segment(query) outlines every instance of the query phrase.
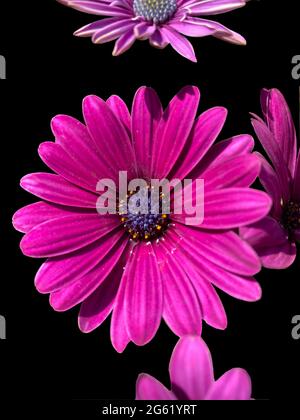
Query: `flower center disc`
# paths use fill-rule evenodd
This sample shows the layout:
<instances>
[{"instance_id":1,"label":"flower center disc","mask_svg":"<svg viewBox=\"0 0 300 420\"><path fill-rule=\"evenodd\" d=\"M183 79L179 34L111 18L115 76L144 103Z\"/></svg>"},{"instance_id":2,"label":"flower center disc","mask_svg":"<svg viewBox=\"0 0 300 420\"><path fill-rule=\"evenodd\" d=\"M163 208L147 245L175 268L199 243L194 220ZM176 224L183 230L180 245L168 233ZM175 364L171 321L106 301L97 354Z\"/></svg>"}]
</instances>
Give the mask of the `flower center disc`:
<instances>
[{"instance_id":1,"label":"flower center disc","mask_svg":"<svg viewBox=\"0 0 300 420\"><path fill-rule=\"evenodd\" d=\"M133 8L136 16L140 16L149 21L153 21L155 23L162 23L169 19L175 12L177 8L177 0L133 0Z\"/></svg>"},{"instance_id":2,"label":"flower center disc","mask_svg":"<svg viewBox=\"0 0 300 420\"><path fill-rule=\"evenodd\" d=\"M286 229L290 232L297 229L300 229L300 204L298 203L290 202L286 207L284 210L283 217L283 224Z\"/></svg>"},{"instance_id":3,"label":"flower center disc","mask_svg":"<svg viewBox=\"0 0 300 420\"><path fill-rule=\"evenodd\" d=\"M119 203L119 214L124 228L135 241L149 241L159 239L167 230L170 223L170 219L168 214L162 212L164 197L160 193L157 205L151 206L151 189L147 188L144 192L144 197L141 201L138 197L137 193L129 194L126 199L127 204L125 208L125 200ZM130 199L138 205L133 208L130 204ZM140 204L142 200L143 204Z\"/></svg>"}]
</instances>

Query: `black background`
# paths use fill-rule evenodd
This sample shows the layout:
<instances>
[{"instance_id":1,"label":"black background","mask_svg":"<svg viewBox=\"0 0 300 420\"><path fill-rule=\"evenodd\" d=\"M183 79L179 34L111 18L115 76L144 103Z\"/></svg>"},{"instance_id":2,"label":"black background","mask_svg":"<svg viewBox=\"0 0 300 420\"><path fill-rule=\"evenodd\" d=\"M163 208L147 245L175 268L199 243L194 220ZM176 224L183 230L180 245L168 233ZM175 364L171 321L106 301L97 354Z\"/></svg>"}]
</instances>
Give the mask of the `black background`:
<instances>
[{"instance_id":1,"label":"black background","mask_svg":"<svg viewBox=\"0 0 300 420\"><path fill-rule=\"evenodd\" d=\"M185 84L194 84L200 87L202 95L201 111L216 105L229 108L229 117L221 138L243 133L253 134L249 118L249 111L260 113L259 99L260 89L264 87L276 87L282 90L290 104L297 126L299 113L298 83L291 78L292 57L299 53L296 1L253 1L244 8L216 19L244 35L248 41L248 47L233 46L212 38L192 40L198 59L198 64L194 64L178 55L169 47L162 51L151 48L147 42L138 42L123 56L117 58L111 57L112 43L96 46L87 39L73 37L72 32L96 18L62 6L53 0L12 2L1 12L0 53L7 58L7 81L0 81L1 125L1 273L0 314L7 318L7 340L0 341L1 364L7 368L3 381L10 397L17 401L21 398L32 408L37 400L50 399L52 407L59 407L60 401L118 398L134 399L136 376L143 371L151 374L169 386L168 362L177 338L163 324L153 341L141 349L131 344L122 355L116 353L109 340L109 321L92 333L84 335L77 328L77 308L61 315L50 308L47 298L34 290L33 280L41 261L22 256L18 246L21 235L12 230L11 217L15 210L35 200L19 188L19 179L25 174L46 169L37 156L38 143L52 139L49 122L54 115L62 113L81 118L81 102L84 96L94 93L104 98L117 93L130 105L136 89L142 85L151 86L157 90L164 104ZM299 270L299 258L292 268L282 272L263 270L258 277L264 291L261 302L248 304L221 294L229 319L228 330L221 332L205 325L203 335L213 355L216 377L233 367L243 367L250 373L253 383L253 396L258 399L296 399L299 394L299 357L300 343L291 338L292 316L300 314L299 295L300 291Z\"/></svg>"}]
</instances>

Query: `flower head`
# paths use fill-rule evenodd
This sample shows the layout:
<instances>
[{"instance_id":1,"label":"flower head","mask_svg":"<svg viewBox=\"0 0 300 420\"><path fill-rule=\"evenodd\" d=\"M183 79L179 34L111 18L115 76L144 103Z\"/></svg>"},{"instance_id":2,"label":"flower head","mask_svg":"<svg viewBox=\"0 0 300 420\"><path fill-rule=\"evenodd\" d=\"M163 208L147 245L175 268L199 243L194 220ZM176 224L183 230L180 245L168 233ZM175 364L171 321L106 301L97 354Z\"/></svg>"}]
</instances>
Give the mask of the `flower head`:
<instances>
[{"instance_id":1,"label":"flower head","mask_svg":"<svg viewBox=\"0 0 300 420\"><path fill-rule=\"evenodd\" d=\"M200 337L191 336L187 336L179 340L174 350L170 362L169 369L171 384L171 391L150 375L146 374L139 375L136 386L136 399L139 400L238 400L250 400L252 389L251 379L245 370L238 368L234 368L227 372L217 380L214 379L214 374L212 361L210 352L206 344Z\"/></svg>"},{"instance_id":2,"label":"flower head","mask_svg":"<svg viewBox=\"0 0 300 420\"><path fill-rule=\"evenodd\" d=\"M262 164L260 178L261 184L273 199L273 207L268 217L249 227L241 228L241 234L256 250L261 258L263 265L268 268L281 269L289 267L295 260L297 251L296 242L300 240L300 153L297 149L296 131L289 108L284 97L277 89L262 91L261 98L264 120L254 115L252 122L257 135L268 156L270 163L261 155L257 152Z\"/></svg>"},{"instance_id":3,"label":"flower head","mask_svg":"<svg viewBox=\"0 0 300 420\"><path fill-rule=\"evenodd\" d=\"M260 160L252 154L253 140L250 136L241 135L213 145L224 124L228 112L222 107L211 108L195 119L201 94L196 87L186 86L174 97L164 112L157 94L150 88L141 87L135 95L131 115L122 99L114 95L105 101L95 96L86 97L83 104L84 124L68 116L59 115L53 119L52 126L55 142L42 143L39 148L40 157L56 174L36 173L25 176L21 182L22 187L42 200L18 211L14 217L14 227L26 234L20 243L24 255L39 258L48 258L37 273L35 284L40 293L50 293L50 303L56 311L65 311L81 303L78 326L85 332L95 330L112 312L111 329L112 343L118 351L123 351L129 341L143 346L154 337L162 317L178 337L187 334L201 334L201 319L216 328L224 329L227 323L224 309L214 287L218 287L236 298L248 301L258 300L261 295L260 287L253 277L261 268L259 260L252 248L235 233L235 229L258 221L270 211L271 201L266 193L248 188L260 173ZM148 200L150 180L163 178L182 180L188 177L196 184L198 179L203 179L205 187L204 219L191 226L186 213L175 212L175 192L170 196L171 208L169 213L162 211L164 196L159 195L155 212L138 214L131 205L136 196L129 188L125 198L131 204L124 210L124 197L119 188L115 214L100 214L106 207L100 203L99 180L111 180L118 184L119 175L125 171L130 181L142 177L146 185L138 191ZM115 188L109 186L107 192L113 195Z\"/></svg>"},{"instance_id":4,"label":"flower head","mask_svg":"<svg viewBox=\"0 0 300 420\"><path fill-rule=\"evenodd\" d=\"M107 17L87 25L75 32L75 35L86 37L91 36L94 43L100 44L116 40L113 55L120 55L130 48L136 40L148 40L152 46L162 49L170 44L178 53L190 60L196 62L194 50L191 44L185 37L202 37L211 35L215 37L234 44L245 45L246 41L242 36L219 23L205 18L208 15L215 15L225 13L243 7L248 0L122 0L57 0L62 4L84 12Z\"/></svg>"}]
</instances>

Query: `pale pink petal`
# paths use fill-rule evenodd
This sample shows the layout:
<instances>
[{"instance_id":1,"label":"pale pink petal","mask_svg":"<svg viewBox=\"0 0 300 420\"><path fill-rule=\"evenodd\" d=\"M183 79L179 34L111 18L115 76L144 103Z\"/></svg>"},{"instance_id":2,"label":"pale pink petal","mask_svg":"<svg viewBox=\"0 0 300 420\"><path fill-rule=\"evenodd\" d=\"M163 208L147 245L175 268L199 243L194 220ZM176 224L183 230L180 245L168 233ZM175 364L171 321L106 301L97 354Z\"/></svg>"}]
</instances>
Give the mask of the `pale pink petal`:
<instances>
[{"instance_id":1,"label":"pale pink petal","mask_svg":"<svg viewBox=\"0 0 300 420\"><path fill-rule=\"evenodd\" d=\"M250 400L251 398L252 389L251 378L245 370L239 368L235 368L227 372L213 384L205 398L207 400Z\"/></svg>"},{"instance_id":2,"label":"pale pink petal","mask_svg":"<svg viewBox=\"0 0 300 420\"><path fill-rule=\"evenodd\" d=\"M187 5L183 4L182 8L186 7L189 12L194 15L215 15L224 13L229 12L241 7L245 6L247 0L215 0L211 1L211 0L206 1L200 0L194 0L189 2L188 0Z\"/></svg>"},{"instance_id":3,"label":"pale pink petal","mask_svg":"<svg viewBox=\"0 0 300 420\"><path fill-rule=\"evenodd\" d=\"M128 29L116 40L112 54L114 56L118 56L122 54L132 47L131 46L134 44L135 40L136 42L136 37L134 33L134 25L132 26L130 25L129 29Z\"/></svg>"},{"instance_id":4,"label":"pale pink petal","mask_svg":"<svg viewBox=\"0 0 300 420\"><path fill-rule=\"evenodd\" d=\"M176 396L157 380L151 376L146 374L140 374L137 380L136 387L136 400L176 400Z\"/></svg>"},{"instance_id":5,"label":"pale pink petal","mask_svg":"<svg viewBox=\"0 0 300 420\"><path fill-rule=\"evenodd\" d=\"M172 387L172 391L181 399L185 397L190 400L200 400L204 399L214 380L213 373L213 366L210 351L204 342L200 337L192 336L186 336L177 343L172 355L169 368Z\"/></svg>"}]
</instances>

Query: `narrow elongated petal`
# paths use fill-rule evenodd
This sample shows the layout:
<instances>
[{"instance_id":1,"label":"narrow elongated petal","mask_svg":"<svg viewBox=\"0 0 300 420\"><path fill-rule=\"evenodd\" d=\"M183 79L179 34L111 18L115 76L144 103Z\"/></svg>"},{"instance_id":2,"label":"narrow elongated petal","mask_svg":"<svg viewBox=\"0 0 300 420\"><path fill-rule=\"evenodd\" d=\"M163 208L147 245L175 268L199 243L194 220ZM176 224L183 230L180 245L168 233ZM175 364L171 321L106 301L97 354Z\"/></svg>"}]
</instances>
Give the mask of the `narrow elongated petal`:
<instances>
[{"instance_id":1,"label":"narrow elongated petal","mask_svg":"<svg viewBox=\"0 0 300 420\"><path fill-rule=\"evenodd\" d=\"M134 26L130 26L130 28L121 35L119 37L116 41L114 47L112 55L114 56L118 56L122 54L132 47L131 46L134 44L135 40L136 42L136 37L134 33Z\"/></svg>"},{"instance_id":2,"label":"narrow elongated petal","mask_svg":"<svg viewBox=\"0 0 300 420\"><path fill-rule=\"evenodd\" d=\"M247 135L240 135L217 143L213 145L193 171L190 175L190 179L196 179L201 178L201 174L209 167L212 168L217 165L222 161L230 158L237 157L241 155L251 153L254 147L254 140L251 136Z\"/></svg>"},{"instance_id":3,"label":"narrow elongated petal","mask_svg":"<svg viewBox=\"0 0 300 420\"><path fill-rule=\"evenodd\" d=\"M184 395L191 400L200 400L205 398L205 396L212 385L214 378L212 361L210 352L203 340L199 337L188 336L181 339L177 344L172 355L169 368L172 387L172 391L178 394L178 391L183 397Z\"/></svg>"},{"instance_id":4,"label":"narrow elongated petal","mask_svg":"<svg viewBox=\"0 0 300 420\"><path fill-rule=\"evenodd\" d=\"M196 121L192 129L188 140L180 158L172 172L172 178L184 179L201 160L205 155L215 141L223 127L227 116L227 111L225 108L217 107L209 110L200 115L200 116Z\"/></svg>"},{"instance_id":5,"label":"narrow elongated petal","mask_svg":"<svg viewBox=\"0 0 300 420\"><path fill-rule=\"evenodd\" d=\"M151 167L152 151L157 129L161 119L163 111L160 101L156 93L152 88L142 87L137 92L134 99L132 109L132 138L138 165L138 169L140 176L146 179L151 179Z\"/></svg>"},{"instance_id":6,"label":"narrow elongated petal","mask_svg":"<svg viewBox=\"0 0 300 420\"><path fill-rule=\"evenodd\" d=\"M110 251L98 265L77 281L66 287L50 294L50 305L57 311L64 311L68 310L87 299L105 280L111 272L120 259L127 244L127 240L123 240L120 244Z\"/></svg>"},{"instance_id":7,"label":"narrow elongated petal","mask_svg":"<svg viewBox=\"0 0 300 420\"><path fill-rule=\"evenodd\" d=\"M122 8L109 4L110 2L94 0L59 0L59 2L64 4L68 6L83 12L96 15L107 16L119 16L117 17L125 16L129 16L132 14L129 9Z\"/></svg>"},{"instance_id":8,"label":"narrow elongated petal","mask_svg":"<svg viewBox=\"0 0 300 420\"><path fill-rule=\"evenodd\" d=\"M83 208L90 209L96 209L97 195L80 188L63 179L61 176L48 173L35 173L33 174L29 174L22 178L21 183L22 188L40 198L60 205Z\"/></svg>"},{"instance_id":9,"label":"narrow elongated petal","mask_svg":"<svg viewBox=\"0 0 300 420\"><path fill-rule=\"evenodd\" d=\"M215 15L232 11L238 8L245 6L247 0L212 0L214 1L209 0L199 1L195 0L188 2L186 7L189 12L194 15Z\"/></svg>"},{"instance_id":10,"label":"narrow elongated petal","mask_svg":"<svg viewBox=\"0 0 300 420\"><path fill-rule=\"evenodd\" d=\"M116 174L114 179L118 179L118 172L121 171L127 170L129 178L136 178L136 163L133 149L129 138L125 128L116 117L107 104L101 99L95 96L88 96L84 101L83 110L88 129L99 151L106 157L107 163L114 170Z\"/></svg>"},{"instance_id":11,"label":"narrow elongated petal","mask_svg":"<svg viewBox=\"0 0 300 420\"><path fill-rule=\"evenodd\" d=\"M117 295L115 299L111 322L110 335L112 344L115 349L118 353L122 353L125 349L129 342L131 341L127 330L125 308L125 298L126 280L123 275L121 281Z\"/></svg>"},{"instance_id":12,"label":"narrow elongated petal","mask_svg":"<svg viewBox=\"0 0 300 420\"><path fill-rule=\"evenodd\" d=\"M118 96L117 95L113 95L108 98L107 103L110 108L119 119L126 128L128 132L129 133L130 133L131 127L131 117L127 106L123 100Z\"/></svg>"},{"instance_id":13,"label":"narrow elongated petal","mask_svg":"<svg viewBox=\"0 0 300 420\"><path fill-rule=\"evenodd\" d=\"M87 333L92 331L101 325L106 319L112 310L118 290L123 271L122 264L117 264L110 274L100 286L81 304L78 321L79 327L82 332Z\"/></svg>"},{"instance_id":14,"label":"narrow elongated petal","mask_svg":"<svg viewBox=\"0 0 300 420\"><path fill-rule=\"evenodd\" d=\"M227 372L212 385L205 399L210 400L250 400L251 398L252 389L251 378L245 370L238 368L231 370Z\"/></svg>"},{"instance_id":15,"label":"narrow elongated petal","mask_svg":"<svg viewBox=\"0 0 300 420\"><path fill-rule=\"evenodd\" d=\"M166 240L164 244L160 244L156 252L160 253L160 268L163 274L164 298L164 307L163 316L165 321L175 334L179 336L190 334L200 335L202 328L202 317L201 308L195 291L189 278L181 266L181 261L177 259L176 254L172 252L174 248L174 241Z\"/></svg>"},{"instance_id":16,"label":"narrow elongated petal","mask_svg":"<svg viewBox=\"0 0 300 420\"><path fill-rule=\"evenodd\" d=\"M27 233L36 226L45 222L49 220L63 217L71 214L76 210L71 208L63 207L51 204L44 202L37 202L22 208L15 213L13 217L13 225L15 229L23 233Z\"/></svg>"},{"instance_id":17,"label":"narrow elongated petal","mask_svg":"<svg viewBox=\"0 0 300 420\"><path fill-rule=\"evenodd\" d=\"M167 176L173 167L180 155L180 154L184 147L194 123L194 119L198 108L200 97L200 92L196 87L188 86L184 88L174 97L165 111L162 117L156 132L155 142L153 147L152 168L152 178L156 178L161 179ZM161 157L158 159L155 157L157 156Z\"/></svg>"},{"instance_id":18,"label":"narrow elongated petal","mask_svg":"<svg viewBox=\"0 0 300 420\"><path fill-rule=\"evenodd\" d=\"M194 259L194 261L201 260L203 257L208 259L215 264L224 269L232 272L238 274L249 276L257 274L261 268L259 259L249 244L241 239L238 235L233 232L212 233L194 229L178 224L176 228L180 233L182 237L180 244L186 251L190 250L190 257Z\"/></svg>"},{"instance_id":19,"label":"narrow elongated petal","mask_svg":"<svg viewBox=\"0 0 300 420\"><path fill-rule=\"evenodd\" d=\"M157 380L151 376L146 374L140 374L137 380L136 387L136 400L175 400L176 396Z\"/></svg>"},{"instance_id":20,"label":"narrow elongated petal","mask_svg":"<svg viewBox=\"0 0 300 420\"><path fill-rule=\"evenodd\" d=\"M264 192L243 188L227 188L223 190L207 191L204 198L204 221L198 226L204 229L215 229L219 230L230 229L248 225L261 219L268 214L272 206L272 202L269 196ZM191 216L175 214L173 218L183 223L187 223L187 217ZM190 198L187 198L185 205L188 206Z\"/></svg>"},{"instance_id":21,"label":"narrow elongated petal","mask_svg":"<svg viewBox=\"0 0 300 420\"><path fill-rule=\"evenodd\" d=\"M50 220L42 224L37 226L24 236L21 242L21 247L22 251L25 255L38 258L51 257L67 254L90 244L110 232L119 225L117 220L112 216L101 216L97 214L77 215L73 215L67 216L57 219Z\"/></svg>"},{"instance_id":22,"label":"narrow elongated petal","mask_svg":"<svg viewBox=\"0 0 300 420\"><path fill-rule=\"evenodd\" d=\"M116 232L112 232L109 237L105 236L96 242L67 256L56 257L48 259L41 267L38 272L35 279L35 286L40 293L46 293L53 292L69 285L78 280L85 275L101 262L103 259L120 240L120 243L125 233L121 230L117 230Z\"/></svg>"},{"instance_id":23,"label":"narrow elongated petal","mask_svg":"<svg viewBox=\"0 0 300 420\"><path fill-rule=\"evenodd\" d=\"M126 279L125 304L126 322L129 335L132 341L139 346L144 345L152 339L156 332L159 326L162 314L163 296L162 282L155 255L151 244L143 243L139 243L133 251L133 255L127 263L124 274L124 278L122 281Z\"/></svg>"},{"instance_id":24,"label":"narrow elongated petal","mask_svg":"<svg viewBox=\"0 0 300 420\"><path fill-rule=\"evenodd\" d=\"M168 41L175 51L179 53L179 54L193 62L197 62L197 61L193 47L191 43L182 35L170 26L171 27L165 26L160 29L160 31L167 41Z\"/></svg>"},{"instance_id":25,"label":"narrow elongated petal","mask_svg":"<svg viewBox=\"0 0 300 420\"><path fill-rule=\"evenodd\" d=\"M250 187L257 178L260 173L261 167L261 163L258 157L254 155L246 154L223 161L211 168L210 167L201 175L205 182L205 187L207 190L214 189L219 189L233 187L237 188Z\"/></svg>"},{"instance_id":26,"label":"narrow elongated petal","mask_svg":"<svg viewBox=\"0 0 300 420\"><path fill-rule=\"evenodd\" d=\"M263 89L261 96L261 102L264 115L270 130L273 135L278 148L282 151L282 156L283 160L287 165L292 176L295 174L297 155L297 143L296 132L292 116L287 103L281 92L276 89L269 90Z\"/></svg>"}]
</instances>

